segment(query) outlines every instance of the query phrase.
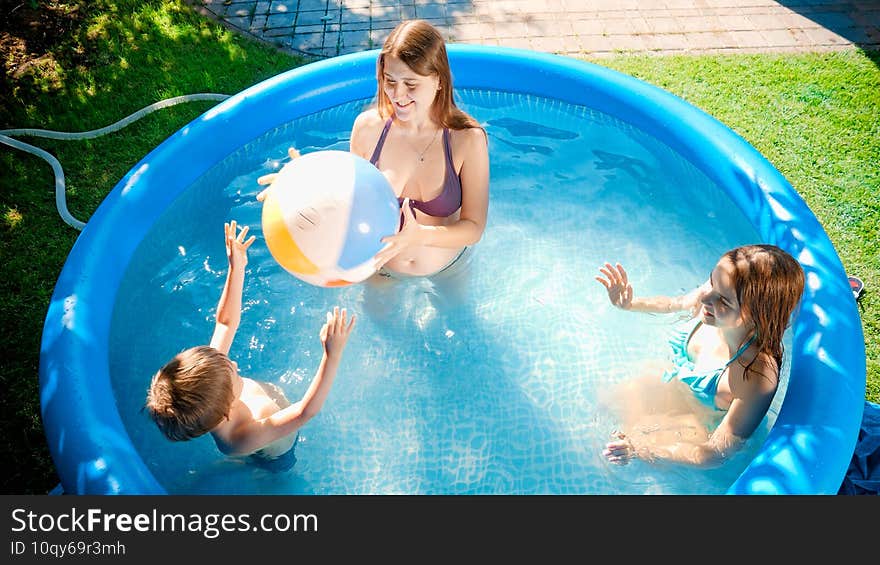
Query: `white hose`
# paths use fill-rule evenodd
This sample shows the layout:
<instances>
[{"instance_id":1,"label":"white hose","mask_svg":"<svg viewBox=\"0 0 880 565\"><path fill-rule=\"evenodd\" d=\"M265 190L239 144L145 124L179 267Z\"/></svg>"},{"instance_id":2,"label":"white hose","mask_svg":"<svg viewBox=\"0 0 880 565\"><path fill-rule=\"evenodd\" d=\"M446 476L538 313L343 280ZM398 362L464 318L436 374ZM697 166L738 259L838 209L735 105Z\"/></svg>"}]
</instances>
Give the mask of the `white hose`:
<instances>
[{"instance_id":1,"label":"white hose","mask_svg":"<svg viewBox=\"0 0 880 565\"><path fill-rule=\"evenodd\" d=\"M27 128L0 130L0 142L12 147L35 155L47 161L52 167L55 177L56 207L63 220L69 225L78 230L82 230L85 223L73 217L68 210L66 200L66 190L63 170L59 161L48 152L29 144L14 139L9 136L31 136L62 140L78 140L95 138L119 130L153 111L184 102L210 100L223 101L230 95L209 93L201 93L175 97L163 100L150 105L108 126L94 130L83 132L61 132L48 130Z\"/></svg>"}]
</instances>

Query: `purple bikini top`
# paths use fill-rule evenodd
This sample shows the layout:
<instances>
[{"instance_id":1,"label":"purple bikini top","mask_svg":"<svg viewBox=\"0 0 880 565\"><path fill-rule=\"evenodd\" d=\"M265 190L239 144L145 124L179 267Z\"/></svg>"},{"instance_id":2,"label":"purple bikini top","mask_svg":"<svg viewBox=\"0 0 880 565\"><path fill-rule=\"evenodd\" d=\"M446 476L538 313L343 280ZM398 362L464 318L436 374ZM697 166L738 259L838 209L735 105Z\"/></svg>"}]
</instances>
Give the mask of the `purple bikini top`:
<instances>
[{"instance_id":1,"label":"purple bikini top","mask_svg":"<svg viewBox=\"0 0 880 565\"><path fill-rule=\"evenodd\" d=\"M451 153L448 128L443 129L443 140L446 164L442 192L435 198L426 202L410 199L411 208L417 209L428 215L436 217L447 217L452 215L461 207L462 199L462 191L460 177L455 171ZM391 117L386 122L370 160L373 165L377 165L383 146L392 123ZM398 202L402 206L404 198L398 198Z\"/></svg>"}]
</instances>

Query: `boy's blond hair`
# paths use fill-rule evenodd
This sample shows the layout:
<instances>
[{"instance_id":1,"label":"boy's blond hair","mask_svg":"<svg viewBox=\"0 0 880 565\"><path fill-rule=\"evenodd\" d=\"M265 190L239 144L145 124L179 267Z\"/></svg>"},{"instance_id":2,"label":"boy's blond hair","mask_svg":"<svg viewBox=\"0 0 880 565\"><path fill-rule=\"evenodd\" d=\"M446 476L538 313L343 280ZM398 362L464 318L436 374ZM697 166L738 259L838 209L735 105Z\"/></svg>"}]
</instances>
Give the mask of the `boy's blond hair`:
<instances>
[{"instance_id":1,"label":"boy's blond hair","mask_svg":"<svg viewBox=\"0 0 880 565\"><path fill-rule=\"evenodd\" d=\"M232 381L235 370L232 362L227 355L210 346L196 346L178 354L154 375L147 396L146 406L152 418L166 437L175 441L184 441L203 435L221 423L228 415L234 396Z\"/></svg>"}]
</instances>

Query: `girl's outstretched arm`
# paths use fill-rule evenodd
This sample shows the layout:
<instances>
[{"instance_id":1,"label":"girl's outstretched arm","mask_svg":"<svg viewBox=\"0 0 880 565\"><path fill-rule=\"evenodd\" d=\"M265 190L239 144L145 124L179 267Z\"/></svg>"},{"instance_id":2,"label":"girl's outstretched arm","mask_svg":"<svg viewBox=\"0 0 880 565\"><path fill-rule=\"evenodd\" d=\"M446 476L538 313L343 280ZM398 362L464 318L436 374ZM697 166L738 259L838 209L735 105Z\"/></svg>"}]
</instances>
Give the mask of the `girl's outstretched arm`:
<instances>
[{"instance_id":1,"label":"girl's outstretched arm","mask_svg":"<svg viewBox=\"0 0 880 565\"><path fill-rule=\"evenodd\" d=\"M606 262L604 267L600 267L601 275L594 278L605 287L610 301L615 307L625 310L654 313L668 313L682 311L689 311L695 314L700 304L700 299L708 289L710 284L708 280L701 286L686 294L678 296L668 296L636 297L626 271L620 263L613 265Z\"/></svg>"}]
</instances>

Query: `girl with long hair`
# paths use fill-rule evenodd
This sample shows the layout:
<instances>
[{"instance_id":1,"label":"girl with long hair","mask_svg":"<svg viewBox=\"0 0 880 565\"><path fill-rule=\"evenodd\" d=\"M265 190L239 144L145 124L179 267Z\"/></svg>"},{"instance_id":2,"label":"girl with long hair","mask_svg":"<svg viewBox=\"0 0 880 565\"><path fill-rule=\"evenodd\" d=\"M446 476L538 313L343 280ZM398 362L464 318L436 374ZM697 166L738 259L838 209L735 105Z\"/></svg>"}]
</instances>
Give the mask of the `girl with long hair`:
<instances>
[{"instance_id":1,"label":"girl with long hair","mask_svg":"<svg viewBox=\"0 0 880 565\"><path fill-rule=\"evenodd\" d=\"M690 293L680 296L635 297L625 269L619 264L605 263L596 279L605 287L612 305L624 310L659 313L685 311L691 314L689 326L671 339L671 359L659 380L655 376L622 385L625 392L616 398L622 415L624 430L615 432L602 453L610 463L624 464L635 458L651 462L662 460L701 467L719 466L753 434L766 414L778 388L783 359L783 335L802 296L805 278L802 267L791 255L776 246L760 244L737 247L723 254L705 283ZM700 406L724 414L711 434L696 415ZM676 389L692 402L689 409L687 403L679 403L673 410Z\"/></svg>"}]
</instances>

